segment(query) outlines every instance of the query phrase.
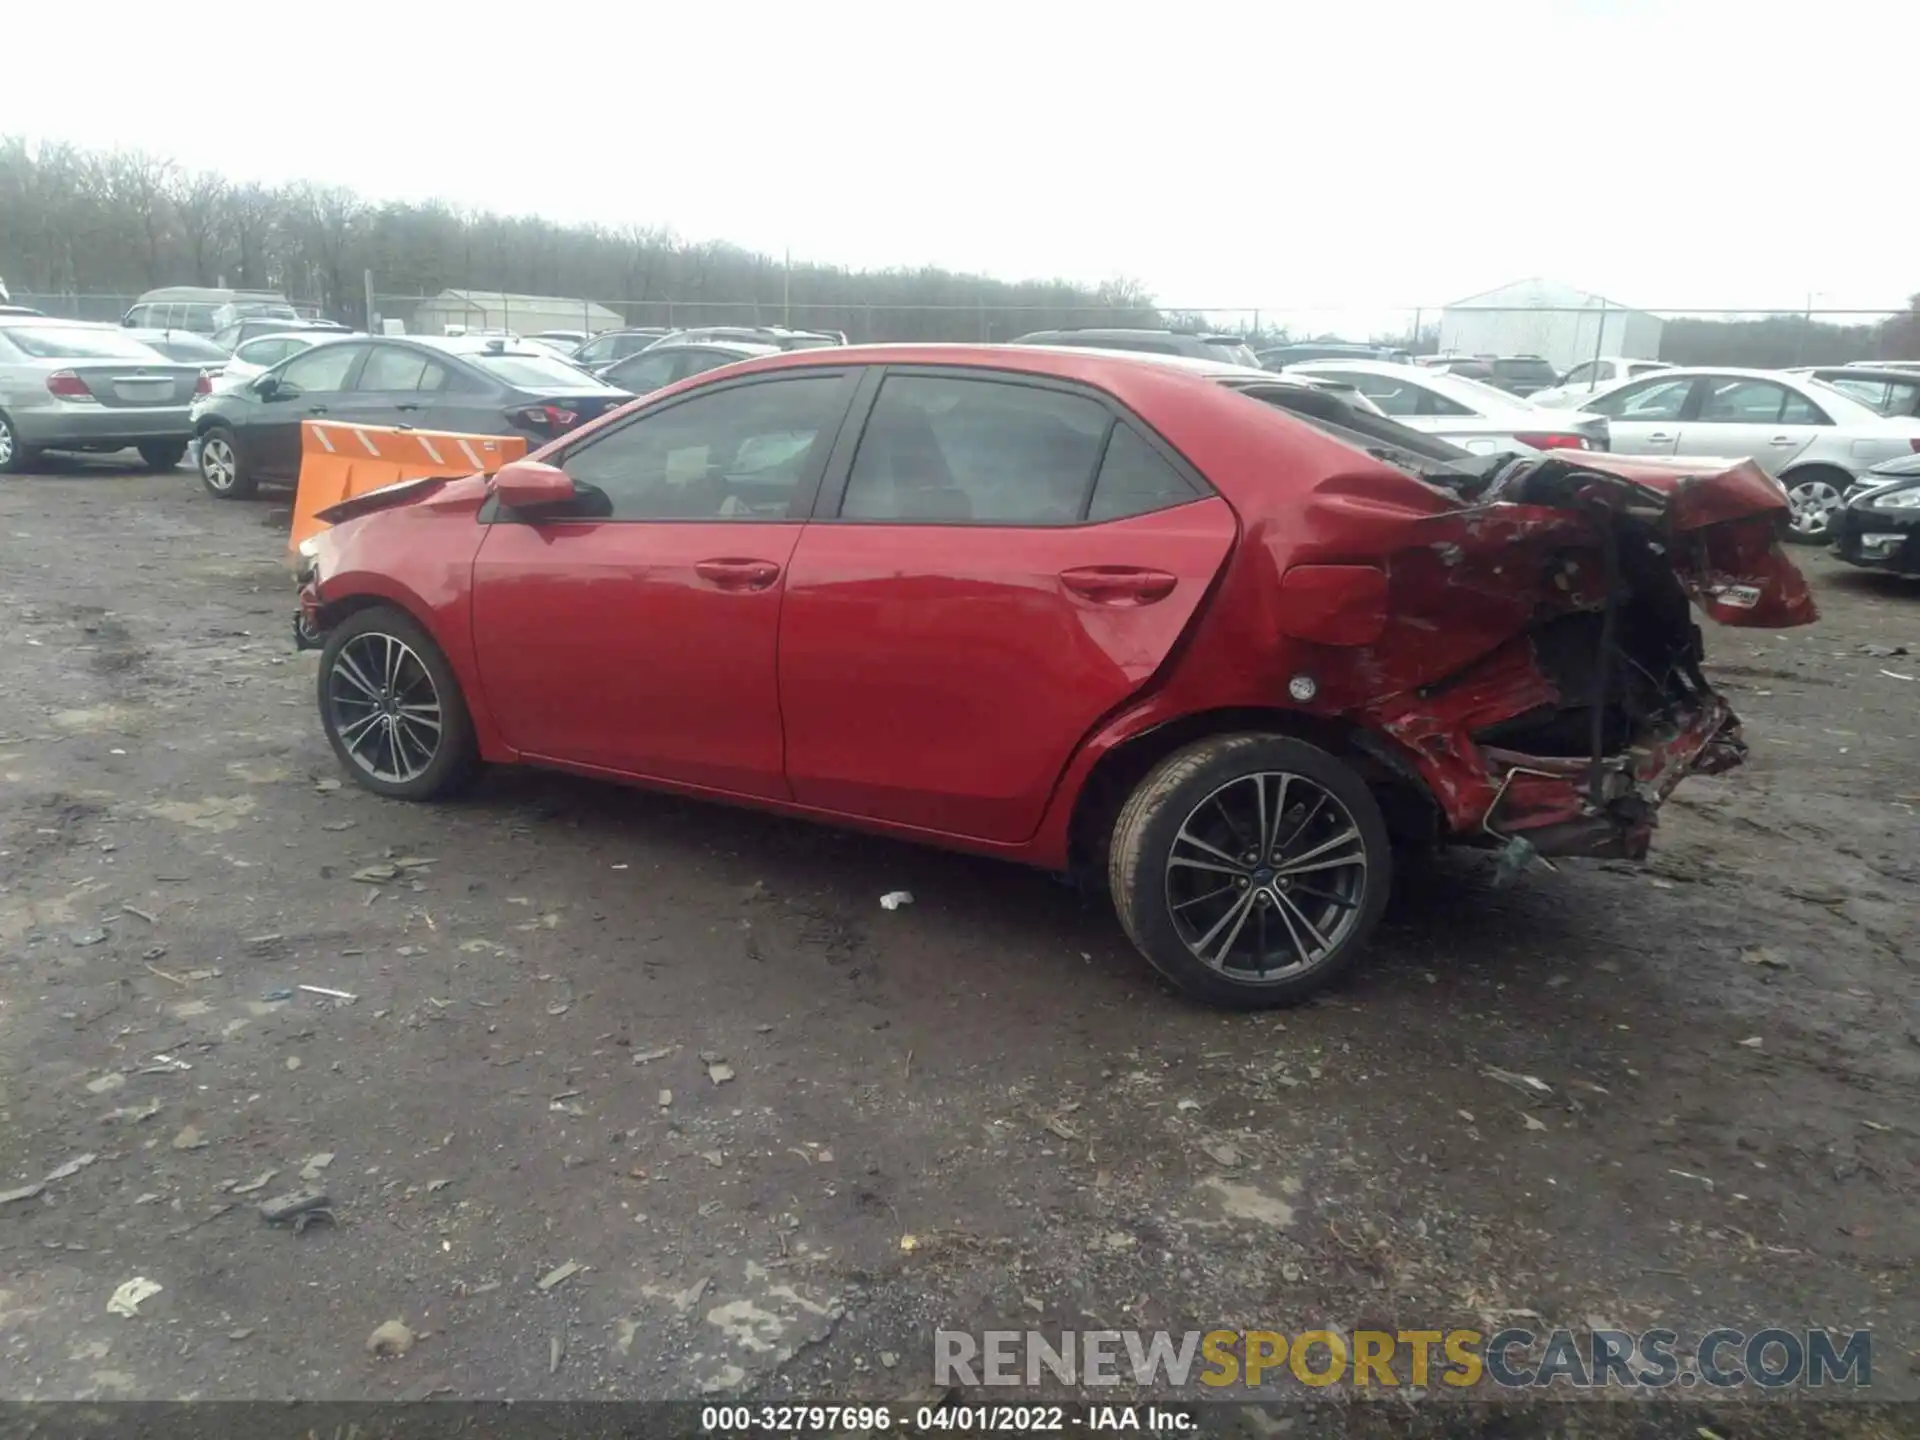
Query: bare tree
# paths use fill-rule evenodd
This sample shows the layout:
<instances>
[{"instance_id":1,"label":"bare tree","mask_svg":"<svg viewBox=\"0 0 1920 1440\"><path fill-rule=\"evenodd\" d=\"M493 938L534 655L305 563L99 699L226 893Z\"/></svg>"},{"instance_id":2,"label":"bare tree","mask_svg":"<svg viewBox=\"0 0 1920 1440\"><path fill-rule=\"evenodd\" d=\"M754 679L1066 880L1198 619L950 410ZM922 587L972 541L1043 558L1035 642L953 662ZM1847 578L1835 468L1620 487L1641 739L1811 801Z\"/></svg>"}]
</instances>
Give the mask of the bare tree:
<instances>
[{"instance_id":1,"label":"bare tree","mask_svg":"<svg viewBox=\"0 0 1920 1440\"><path fill-rule=\"evenodd\" d=\"M170 188L170 200L192 269L194 283L205 286L216 281L217 252L221 229L228 215L229 186L223 177L203 170L192 177L176 173Z\"/></svg>"}]
</instances>

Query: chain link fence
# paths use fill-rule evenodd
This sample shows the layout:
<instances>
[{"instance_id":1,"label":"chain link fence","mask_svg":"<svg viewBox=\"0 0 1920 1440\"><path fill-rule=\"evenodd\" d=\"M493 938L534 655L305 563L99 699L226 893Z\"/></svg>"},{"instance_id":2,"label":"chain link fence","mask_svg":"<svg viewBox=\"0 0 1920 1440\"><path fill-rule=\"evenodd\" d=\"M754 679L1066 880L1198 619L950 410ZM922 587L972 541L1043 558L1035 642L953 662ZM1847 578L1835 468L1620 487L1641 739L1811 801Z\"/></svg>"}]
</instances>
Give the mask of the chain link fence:
<instances>
[{"instance_id":1,"label":"chain link fence","mask_svg":"<svg viewBox=\"0 0 1920 1440\"><path fill-rule=\"evenodd\" d=\"M1920 359L1920 312L1806 307L1793 310L1635 310L1586 307L1383 307L1162 305L1153 308L1052 305L729 299L699 296L593 299L445 290L435 294L373 294L372 328L404 334L583 332L625 327L777 326L839 332L851 342L1005 342L1042 329L1148 326L1233 333L1260 345L1333 340L1425 353L1539 355L1561 371L1602 354L1661 359L1676 364L1715 364L1773 368L1881 359ZM138 295L14 293L14 302L65 318L118 323ZM332 306L333 317L357 326L368 325L366 297L353 307ZM311 297L290 296L302 313L319 309Z\"/></svg>"}]
</instances>

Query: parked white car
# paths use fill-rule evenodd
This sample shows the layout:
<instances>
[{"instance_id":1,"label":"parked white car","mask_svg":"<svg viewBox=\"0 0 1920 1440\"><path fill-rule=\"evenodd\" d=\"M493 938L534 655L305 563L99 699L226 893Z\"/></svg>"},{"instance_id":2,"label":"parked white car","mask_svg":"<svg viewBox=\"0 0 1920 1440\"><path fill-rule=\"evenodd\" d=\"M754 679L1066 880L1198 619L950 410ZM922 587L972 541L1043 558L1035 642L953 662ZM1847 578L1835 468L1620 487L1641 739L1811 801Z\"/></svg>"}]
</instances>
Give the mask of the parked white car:
<instances>
[{"instance_id":1,"label":"parked white car","mask_svg":"<svg viewBox=\"0 0 1920 1440\"><path fill-rule=\"evenodd\" d=\"M1608 423L1581 411L1547 408L1471 378L1422 367L1379 362L1325 360L1290 365L1280 373L1338 380L1352 384L1386 415L1415 430L1442 438L1478 455L1518 449L1608 449Z\"/></svg>"},{"instance_id":2,"label":"parked white car","mask_svg":"<svg viewBox=\"0 0 1920 1440\"><path fill-rule=\"evenodd\" d=\"M236 389L284 360L321 342L354 336L360 333L316 328L261 335L238 345L213 383L216 392L227 392Z\"/></svg>"},{"instance_id":3,"label":"parked white car","mask_svg":"<svg viewBox=\"0 0 1920 1440\"><path fill-rule=\"evenodd\" d=\"M1556 386L1534 393L1528 397L1534 404L1575 408L1593 395L1623 381L1674 367L1666 362L1649 359L1613 356L1603 356L1572 366L1560 379Z\"/></svg>"},{"instance_id":4,"label":"parked white car","mask_svg":"<svg viewBox=\"0 0 1920 1440\"><path fill-rule=\"evenodd\" d=\"M1607 418L1615 453L1750 458L1781 481L1793 504L1791 539L1810 544L1827 540L1831 512L1841 505L1847 492L1878 464L1920 451L1920 417L1883 417L1862 402L1815 378L1781 371L1687 367L1627 381L1586 400L1580 409Z\"/></svg>"}]
</instances>

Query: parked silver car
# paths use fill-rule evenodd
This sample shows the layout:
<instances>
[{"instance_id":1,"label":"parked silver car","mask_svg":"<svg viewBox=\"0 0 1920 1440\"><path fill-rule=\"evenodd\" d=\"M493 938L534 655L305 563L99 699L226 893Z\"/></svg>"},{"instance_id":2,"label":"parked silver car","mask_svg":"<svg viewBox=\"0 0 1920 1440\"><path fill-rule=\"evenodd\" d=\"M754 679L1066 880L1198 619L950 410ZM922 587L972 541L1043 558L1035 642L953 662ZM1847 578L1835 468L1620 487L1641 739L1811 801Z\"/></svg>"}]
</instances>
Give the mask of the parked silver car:
<instances>
[{"instance_id":1,"label":"parked silver car","mask_svg":"<svg viewBox=\"0 0 1920 1440\"><path fill-rule=\"evenodd\" d=\"M153 469L171 469L184 457L191 429L188 410L196 393L207 393L211 387L199 365L169 360L119 326L35 317L0 316L0 472L25 470L42 450L110 452L134 446Z\"/></svg>"},{"instance_id":2,"label":"parked silver car","mask_svg":"<svg viewBox=\"0 0 1920 1440\"><path fill-rule=\"evenodd\" d=\"M1592 414L1543 407L1480 381L1427 366L1405 366L1385 362L1325 360L1289 365L1280 373L1290 376L1321 377L1349 382L1370 399L1381 412L1408 427L1449 441L1473 453L1486 454L1515 449L1608 449L1608 424Z\"/></svg>"},{"instance_id":3,"label":"parked silver car","mask_svg":"<svg viewBox=\"0 0 1920 1440\"><path fill-rule=\"evenodd\" d=\"M1585 400L1580 409L1607 417L1614 451L1625 454L1750 458L1783 484L1793 505L1790 538L1809 545L1827 540L1831 513L1876 464L1920 451L1920 417L1885 417L1841 390L1805 375L1776 371L1690 367L1672 369L1621 384Z\"/></svg>"}]
</instances>

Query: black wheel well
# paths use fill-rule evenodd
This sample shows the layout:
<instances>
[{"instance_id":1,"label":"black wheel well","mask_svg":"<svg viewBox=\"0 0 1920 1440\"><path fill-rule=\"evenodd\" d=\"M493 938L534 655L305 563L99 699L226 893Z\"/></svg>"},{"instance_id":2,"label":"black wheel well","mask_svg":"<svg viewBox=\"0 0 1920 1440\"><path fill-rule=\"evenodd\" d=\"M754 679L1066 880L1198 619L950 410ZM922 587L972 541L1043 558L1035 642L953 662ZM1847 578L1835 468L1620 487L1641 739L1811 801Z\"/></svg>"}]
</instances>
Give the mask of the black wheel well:
<instances>
[{"instance_id":1,"label":"black wheel well","mask_svg":"<svg viewBox=\"0 0 1920 1440\"><path fill-rule=\"evenodd\" d=\"M1854 476L1838 465L1817 461L1791 466L1782 471L1779 477L1782 484L1786 485L1797 478L1802 479L1821 474L1839 477L1840 483L1839 488L1843 491L1854 482Z\"/></svg>"},{"instance_id":2,"label":"black wheel well","mask_svg":"<svg viewBox=\"0 0 1920 1440\"><path fill-rule=\"evenodd\" d=\"M358 593L345 596L333 601L323 601L316 616L316 628L323 635L335 628L352 615L361 611L378 607L392 608L426 629L424 623L405 605L380 595Z\"/></svg>"},{"instance_id":3,"label":"black wheel well","mask_svg":"<svg viewBox=\"0 0 1920 1440\"><path fill-rule=\"evenodd\" d=\"M1209 736L1258 732L1282 735L1316 745L1350 764L1374 790L1394 840L1426 844L1439 836L1440 810L1418 775L1354 724L1275 707L1235 707L1194 713L1137 735L1104 755L1081 787L1067 833L1069 874L1084 887L1098 889L1106 885L1108 847L1115 822L1128 796L1153 768L1172 753Z\"/></svg>"}]
</instances>

